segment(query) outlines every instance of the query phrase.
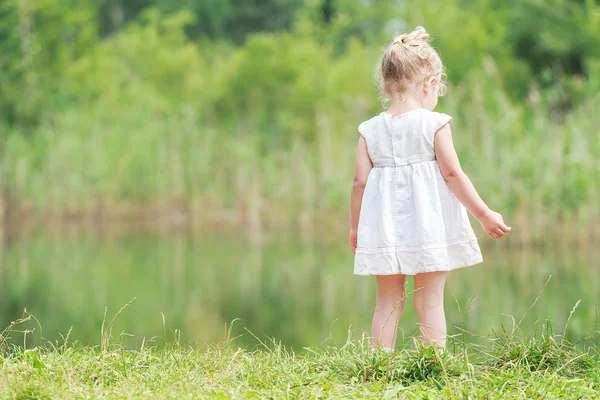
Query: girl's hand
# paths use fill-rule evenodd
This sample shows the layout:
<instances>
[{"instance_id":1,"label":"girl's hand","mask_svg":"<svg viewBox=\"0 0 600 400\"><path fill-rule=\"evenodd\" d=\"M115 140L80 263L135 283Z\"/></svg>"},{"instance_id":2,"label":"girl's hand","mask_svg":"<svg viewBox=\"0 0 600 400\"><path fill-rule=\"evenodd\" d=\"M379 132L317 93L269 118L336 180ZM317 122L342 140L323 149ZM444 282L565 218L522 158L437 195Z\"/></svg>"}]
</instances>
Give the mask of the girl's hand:
<instances>
[{"instance_id":1,"label":"girl's hand","mask_svg":"<svg viewBox=\"0 0 600 400\"><path fill-rule=\"evenodd\" d=\"M492 237L497 239L501 238L511 231L511 228L506 225L503 220L502 215L492 210L488 210L479 220L485 232Z\"/></svg>"},{"instance_id":2,"label":"girl's hand","mask_svg":"<svg viewBox=\"0 0 600 400\"><path fill-rule=\"evenodd\" d=\"M357 231L353 229L351 229L350 232L350 246L353 253L356 253L357 243Z\"/></svg>"}]
</instances>

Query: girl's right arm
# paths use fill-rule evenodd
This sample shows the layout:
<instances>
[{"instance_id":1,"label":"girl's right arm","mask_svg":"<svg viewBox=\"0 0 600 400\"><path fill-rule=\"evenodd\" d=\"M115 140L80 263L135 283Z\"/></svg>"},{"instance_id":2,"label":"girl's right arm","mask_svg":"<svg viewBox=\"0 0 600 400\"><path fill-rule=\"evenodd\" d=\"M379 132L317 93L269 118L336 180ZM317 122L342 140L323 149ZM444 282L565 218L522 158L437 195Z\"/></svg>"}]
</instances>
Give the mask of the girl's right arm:
<instances>
[{"instance_id":1,"label":"girl's right arm","mask_svg":"<svg viewBox=\"0 0 600 400\"><path fill-rule=\"evenodd\" d=\"M350 245L353 252L356 253L357 243L357 235L358 225L363 194L365 189L367 180L371 170L373 167L372 162L368 154L367 146L365 138L362 135L359 140L355 166L355 172L351 189L350 206L350 218L351 222L350 237Z\"/></svg>"},{"instance_id":2,"label":"girl's right arm","mask_svg":"<svg viewBox=\"0 0 600 400\"><path fill-rule=\"evenodd\" d=\"M467 175L463 172L453 144L450 126L447 124L436 133L434 144L436 157L442 174L449 187L459 200L469 211L473 216L479 220L485 232L494 238L500 238L507 234L511 229L504 222L502 216L498 213L489 209L477 192Z\"/></svg>"}]
</instances>

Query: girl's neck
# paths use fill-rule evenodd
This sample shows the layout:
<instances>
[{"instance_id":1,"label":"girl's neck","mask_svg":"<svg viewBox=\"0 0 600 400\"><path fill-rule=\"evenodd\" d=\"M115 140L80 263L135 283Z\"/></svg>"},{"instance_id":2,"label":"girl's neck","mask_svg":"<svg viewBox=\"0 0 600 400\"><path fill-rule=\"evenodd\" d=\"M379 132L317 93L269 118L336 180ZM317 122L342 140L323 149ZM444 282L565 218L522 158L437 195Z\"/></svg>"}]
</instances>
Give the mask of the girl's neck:
<instances>
[{"instance_id":1,"label":"girl's neck","mask_svg":"<svg viewBox=\"0 0 600 400\"><path fill-rule=\"evenodd\" d=\"M421 103L417 100L412 98L399 99L397 98L392 98L392 103L386 112L386 113L394 115L401 114L417 109L422 107Z\"/></svg>"}]
</instances>

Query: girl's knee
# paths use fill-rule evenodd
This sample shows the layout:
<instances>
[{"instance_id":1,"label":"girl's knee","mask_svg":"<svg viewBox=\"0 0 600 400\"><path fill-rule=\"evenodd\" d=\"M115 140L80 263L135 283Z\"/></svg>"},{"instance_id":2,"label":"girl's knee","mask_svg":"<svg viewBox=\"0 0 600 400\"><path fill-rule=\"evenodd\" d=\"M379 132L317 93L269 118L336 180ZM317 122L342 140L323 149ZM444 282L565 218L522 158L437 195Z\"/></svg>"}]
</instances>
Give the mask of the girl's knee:
<instances>
[{"instance_id":1,"label":"girl's knee","mask_svg":"<svg viewBox=\"0 0 600 400\"><path fill-rule=\"evenodd\" d=\"M376 306L398 307L404 307L406 301L406 297L403 289L401 290L393 291L382 293L378 292L377 297Z\"/></svg>"},{"instance_id":2,"label":"girl's knee","mask_svg":"<svg viewBox=\"0 0 600 400\"><path fill-rule=\"evenodd\" d=\"M397 302L404 297L405 293L405 275L390 275L386 276L377 276L377 299L391 299Z\"/></svg>"},{"instance_id":3,"label":"girl's knee","mask_svg":"<svg viewBox=\"0 0 600 400\"><path fill-rule=\"evenodd\" d=\"M414 304L417 311L434 308L443 307L443 301L445 281L447 276L447 272L433 272L429 273L425 273L416 275L415 280Z\"/></svg>"}]
</instances>

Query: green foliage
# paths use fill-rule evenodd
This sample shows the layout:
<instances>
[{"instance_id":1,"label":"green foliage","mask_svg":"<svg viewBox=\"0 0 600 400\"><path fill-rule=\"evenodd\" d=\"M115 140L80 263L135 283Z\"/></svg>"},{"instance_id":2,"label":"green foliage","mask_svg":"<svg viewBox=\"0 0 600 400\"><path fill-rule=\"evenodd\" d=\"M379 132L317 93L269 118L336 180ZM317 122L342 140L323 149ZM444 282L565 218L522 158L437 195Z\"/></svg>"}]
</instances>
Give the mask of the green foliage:
<instances>
[{"instance_id":1,"label":"green foliage","mask_svg":"<svg viewBox=\"0 0 600 400\"><path fill-rule=\"evenodd\" d=\"M241 43L249 34L264 31L273 31L287 29L292 25L296 11L302 4L304 0L155 0L129 0L125 2L118 0L104 0L100 7L100 29L103 35L108 35L119 30L122 25L136 19L150 8L155 8L165 15L176 14L182 11L188 11L195 16L194 22L187 26L186 31L192 38L207 37L214 40L223 39Z\"/></svg>"},{"instance_id":2,"label":"green foliage","mask_svg":"<svg viewBox=\"0 0 600 400\"><path fill-rule=\"evenodd\" d=\"M293 0L253 3L220 2L216 9L207 2L128 1L119 24L120 2L87 3L52 0L27 6L13 0L2 3L0 14L0 61L3 71L0 82L3 133L4 191L40 211L67 209L87 212L98 207L121 208L151 202L185 201L194 212L208 209L229 210L257 225L306 225L307 221L328 220L333 225L346 217L347 186L351 177L358 123L380 111L372 75L381 45L388 43L393 32L423 25L429 29L447 67L450 90L440 109L454 115L455 141L465 168L486 199L515 218L532 217L530 236L572 218L597 219L599 169L594 161L600 156L600 144L594 130L598 123L600 77L599 30L600 7L594 2L552 1L553 7L531 0L500 3L486 0L428 2L405 8L394 2L368 2L352 0L298 2ZM262 24L256 16L265 13L263 6L274 15ZM217 25L201 27L207 17Z\"/></svg>"},{"instance_id":3,"label":"green foliage","mask_svg":"<svg viewBox=\"0 0 600 400\"><path fill-rule=\"evenodd\" d=\"M600 57L600 11L596 1L575 2L562 0L555 0L544 2L530 0L521 2L512 2L514 7L519 4L518 12L512 11L509 21L511 29L507 38L511 44L515 55L527 62L539 83L547 87L558 86L577 100L598 91L591 91L585 86L584 79L595 73L587 65ZM539 17L531 18L532 14Z\"/></svg>"},{"instance_id":4,"label":"green foliage","mask_svg":"<svg viewBox=\"0 0 600 400\"><path fill-rule=\"evenodd\" d=\"M79 58L97 41L94 20L96 10L91 1L75 1L53 0L30 2L22 2L15 0L6 0L0 6L0 94L0 107L3 111L1 118L10 123L27 128L35 126L43 114L56 112L74 100L64 92L61 82L64 78L64 72L70 64Z\"/></svg>"}]
</instances>

